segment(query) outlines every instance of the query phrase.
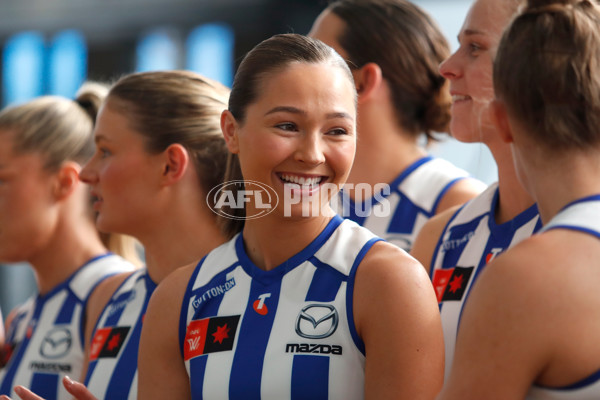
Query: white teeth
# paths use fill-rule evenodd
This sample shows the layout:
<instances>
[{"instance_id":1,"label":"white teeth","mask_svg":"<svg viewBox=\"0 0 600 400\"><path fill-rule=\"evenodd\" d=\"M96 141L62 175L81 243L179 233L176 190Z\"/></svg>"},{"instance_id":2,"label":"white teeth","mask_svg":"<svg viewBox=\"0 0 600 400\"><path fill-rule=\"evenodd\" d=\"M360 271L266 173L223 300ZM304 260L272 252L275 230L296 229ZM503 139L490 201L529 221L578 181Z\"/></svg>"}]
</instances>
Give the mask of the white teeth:
<instances>
[{"instance_id":1,"label":"white teeth","mask_svg":"<svg viewBox=\"0 0 600 400\"><path fill-rule=\"evenodd\" d=\"M469 96L463 95L452 95L452 101L455 102L463 100L466 100L470 98Z\"/></svg>"},{"instance_id":2,"label":"white teeth","mask_svg":"<svg viewBox=\"0 0 600 400\"><path fill-rule=\"evenodd\" d=\"M281 179L285 181L290 183L294 183L303 186L315 186L319 184L322 179L322 177L301 177L294 175L282 174Z\"/></svg>"}]
</instances>

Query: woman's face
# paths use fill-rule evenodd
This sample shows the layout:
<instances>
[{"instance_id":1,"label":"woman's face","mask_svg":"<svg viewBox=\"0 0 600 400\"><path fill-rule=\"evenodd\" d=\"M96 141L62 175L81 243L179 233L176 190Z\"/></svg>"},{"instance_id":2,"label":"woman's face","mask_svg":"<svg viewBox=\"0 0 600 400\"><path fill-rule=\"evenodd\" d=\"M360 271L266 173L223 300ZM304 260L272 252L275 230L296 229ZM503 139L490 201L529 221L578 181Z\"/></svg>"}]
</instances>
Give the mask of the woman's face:
<instances>
[{"instance_id":1,"label":"woman's face","mask_svg":"<svg viewBox=\"0 0 600 400\"><path fill-rule=\"evenodd\" d=\"M457 51L440 65L440 73L450 81L450 90L452 97L452 117L450 127L453 136L462 142L482 142L487 143L491 140L498 140L491 118L490 104L494 97L492 75L493 59L503 31L515 10L513 3L505 0L476 0L467 15L458 37L460 46Z\"/></svg>"},{"instance_id":2,"label":"woman's face","mask_svg":"<svg viewBox=\"0 0 600 400\"><path fill-rule=\"evenodd\" d=\"M99 110L95 130L96 152L80 173L80 179L92 186L93 208L97 215L96 223L99 230L106 232L115 232L129 234L138 238L141 231L150 229L153 218L157 213L155 206L160 194L160 186L159 179L162 173L158 155L152 155L144 149L144 136L130 128L130 122L124 115L112 107L110 100Z\"/></svg>"},{"instance_id":3,"label":"woman's face","mask_svg":"<svg viewBox=\"0 0 600 400\"><path fill-rule=\"evenodd\" d=\"M298 63L289 65L263 79L259 85L260 94L256 101L247 107L245 120L242 124L235 123L234 146L229 149L238 154L244 179L258 181L271 187L277 194L285 216L301 216L303 207L309 202L319 198L319 213L324 211L320 208L327 203L334 193L331 189L344 183L353 162L356 144L355 123L356 116L354 84L341 68L322 63Z\"/></svg>"},{"instance_id":4,"label":"woman's face","mask_svg":"<svg viewBox=\"0 0 600 400\"><path fill-rule=\"evenodd\" d=\"M53 173L44 168L44 160L37 152L23 153L14 153L14 132L0 130L0 262L12 262L29 261L50 242L59 216L59 209L56 188L57 173Z\"/></svg>"}]
</instances>

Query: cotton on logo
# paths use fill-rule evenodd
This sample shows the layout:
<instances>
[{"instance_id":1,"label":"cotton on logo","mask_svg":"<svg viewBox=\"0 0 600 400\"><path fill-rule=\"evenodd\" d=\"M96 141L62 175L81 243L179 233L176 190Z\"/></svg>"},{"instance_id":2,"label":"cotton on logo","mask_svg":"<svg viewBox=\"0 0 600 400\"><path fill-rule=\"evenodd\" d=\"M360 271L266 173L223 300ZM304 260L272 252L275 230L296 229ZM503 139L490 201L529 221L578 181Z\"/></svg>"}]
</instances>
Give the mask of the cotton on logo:
<instances>
[{"instance_id":1,"label":"cotton on logo","mask_svg":"<svg viewBox=\"0 0 600 400\"><path fill-rule=\"evenodd\" d=\"M265 303L265 300L271 296L271 293L266 293L259 296L258 300L257 300L253 303L253 307L256 312L261 315L265 315L268 313L268 309Z\"/></svg>"}]
</instances>

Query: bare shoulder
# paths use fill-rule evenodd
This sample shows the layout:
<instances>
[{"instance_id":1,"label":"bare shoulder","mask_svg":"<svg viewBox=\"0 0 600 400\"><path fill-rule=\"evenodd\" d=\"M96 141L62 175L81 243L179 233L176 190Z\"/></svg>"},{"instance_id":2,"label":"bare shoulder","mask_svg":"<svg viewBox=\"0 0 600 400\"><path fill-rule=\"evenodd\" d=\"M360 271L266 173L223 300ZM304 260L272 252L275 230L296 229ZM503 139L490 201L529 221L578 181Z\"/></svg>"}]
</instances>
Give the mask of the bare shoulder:
<instances>
[{"instance_id":1,"label":"bare shoulder","mask_svg":"<svg viewBox=\"0 0 600 400\"><path fill-rule=\"evenodd\" d=\"M430 273L432 261L435 249L440 238L444 232L445 228L452 217L459 209L462 205L455 205L434 216L427 221L418 233L410 253L414 257L421 263L422 263L428 273Z\"/></svg>"},{"instance_id":2,"label":"bare shoulder","mask_svg":"<svg viewBox=\"0 0 600 400\"><path fill-rule=\"evenodd\" d=\"M391 304L402 304L402 310L408 310L429 309L437 312L437 302L430 279L422 265L414 258L404 251L387 242L377 242L367 254L357 270L355 286L355 308L357 313L364 311L368 313L368 309ZM403 315L409 311L401 311Z\"/></svg>"},{"instance_id":3,"label":"bare shoulder","mask_svg":"<svg viewBox=\"0 0 600 400\"><path fill-rule=\"evenodd\" d=\"M457 205L461 205L478 195L485 190L486 186L484 183L474 178L466 178L458 181L451 186L441 199L435 211L438 214L448 209Z\"/></svg>"},{"instance_id":4,"label":"bare shoulder","mask_svg":"<svg viewBox=\"0 0 600 400\"><path fill-rule=\"evenodd\" d=\"M133 272L126 272L111 276L103 280L93 291L88 298L86 312L85 339L86 343L91 340L91 336L99 318L110 299L120 286Z\"/></svg>"}]
</instances>

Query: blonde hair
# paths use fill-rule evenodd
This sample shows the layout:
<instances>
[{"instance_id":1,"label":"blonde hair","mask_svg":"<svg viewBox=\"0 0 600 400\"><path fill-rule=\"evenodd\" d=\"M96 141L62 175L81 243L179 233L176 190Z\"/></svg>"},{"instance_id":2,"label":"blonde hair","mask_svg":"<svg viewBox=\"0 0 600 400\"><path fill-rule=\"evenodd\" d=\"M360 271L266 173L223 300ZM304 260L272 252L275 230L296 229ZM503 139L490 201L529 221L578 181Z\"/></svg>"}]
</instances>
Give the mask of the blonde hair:
<instances>
[{"instance_id":1,"label":"blonde hair","mask_svg":"<svg viewBox=\"0 0 600 400\"><path fill-rule=\"evenodd\" d=\"M44 167L51 171L58 170L65 161L74 161L83 166L93 155L95 150L93 130L98 111L108 91L108 87L98 82L85 82L78 91L74 100L56 96L43 96L22 104L8 107L0 112L0 130L11 131L14 145L14 150L17 154L36 153L44 160ZM107 234L99 234L107 249L126 258L137 265L141 264L134 242L123 235ZM94 216L89 201L90 216Z\"/></svg>"}]
</instances>

